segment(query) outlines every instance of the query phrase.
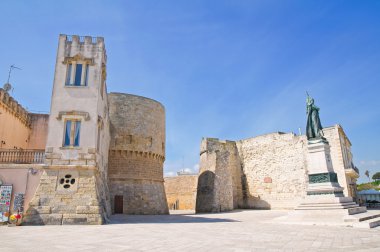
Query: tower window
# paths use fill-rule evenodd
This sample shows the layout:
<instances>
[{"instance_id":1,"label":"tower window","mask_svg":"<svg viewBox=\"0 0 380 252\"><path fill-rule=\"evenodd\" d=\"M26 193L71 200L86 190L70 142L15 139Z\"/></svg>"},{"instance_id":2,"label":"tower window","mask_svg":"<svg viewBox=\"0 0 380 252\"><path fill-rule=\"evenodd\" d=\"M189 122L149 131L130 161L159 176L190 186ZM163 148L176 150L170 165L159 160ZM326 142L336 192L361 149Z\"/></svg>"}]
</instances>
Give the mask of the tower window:
<instances>
[{"instance_id":1,"label":"tower window","mask_svg":"<svg viewBox=\"0 0 380 252\"><path fill-rule=\"evenodd\" d=\"M76 64L76 68L75 77L74 84L75 86L79 86L81 85L82 69L82 64Z\"/></svg>"},{"instance_id":2,"label":"tower window","mask_svg":"<svg viewBox=\"0 0 380 252\"><path fill-rule=\"evenodd\" d=\"M89 66L88 64L76 63L71 63L67 65L66 81L65 84L67 86L87 86L88 82L88 76Z\"/></svg>"},{"instance_id":3,"label":"tower window","mask_svg":"<svg viewBox=\"0 0 380 252\"><path fill-rule=\"evenodd\" d=\"M81 121L77 120L67 120L66 122L65 120L65 125L64 142L64 146L67 147L71 147L69 146L75 147L79 146L80 135L80 131Z\"/></svg>"},{"instance_id":4,"label":"tower window","mask_svg":"<svg viewBox=\"0 0 380 252\"><path fill-rule=\"evenodd\" d=\"M68 64L67 69L66 81L66 85L70 85L70 81L72 70L72 64Z\"/></svg>"}]
</instances>

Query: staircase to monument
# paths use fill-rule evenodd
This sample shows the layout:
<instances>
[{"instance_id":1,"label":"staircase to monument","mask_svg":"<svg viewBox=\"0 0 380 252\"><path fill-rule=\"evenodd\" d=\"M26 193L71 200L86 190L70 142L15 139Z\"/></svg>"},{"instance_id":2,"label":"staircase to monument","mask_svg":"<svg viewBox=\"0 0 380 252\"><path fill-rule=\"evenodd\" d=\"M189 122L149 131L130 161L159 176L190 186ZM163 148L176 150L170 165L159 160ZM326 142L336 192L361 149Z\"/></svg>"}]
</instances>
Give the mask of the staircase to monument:
<instances>
[{"instance_id":1,"label":"staircase to monument","mask_svg":"<svg viewBox=\"0 0 380 252\"><path fill-rule=\"evenodd\" d=\"M296 210L304 210L321 209L325 209L323 210L330 209L348 209L351 213L350 214L365 212L366 210L366 208L365 207L361 207L354 202L345 202L343 203L318 203L320 204L312 203L304 203L297 207Z\"/></svg>"},{"instance_id":2,"label":"staircase to monument","mask_svg":"<svg viewBox=\"0 0 380 252\"><path fill-rule=\"evenodd\" d=\"M350 198L344 197L339 198L334 199L335 202L316 202L318 201L310 202L304 202L299 205L295 210L294 214L292 214L292 219L300 222L321 223L327 224L329 221L338 225L342 225L349 226L357 228L371 228L380 227L380 210L369 210L368 212L366 207L359 206L359 205L352 201L346 201ZM342 202L337 202L338 201L344 201Z\"/></svg>"},{"instance_id":3,"label":"staircase to monument","mask_svg":"<svg viewBox=\"0 0 380 252\"><path fill-rule=\"evenodd\" d=\"M362 228L373 228L379 226L380 226L380 210L370 210L361 213L351 214L344 218L344 222L348 224L353 227Z\"/></svg>"}]
</instances>

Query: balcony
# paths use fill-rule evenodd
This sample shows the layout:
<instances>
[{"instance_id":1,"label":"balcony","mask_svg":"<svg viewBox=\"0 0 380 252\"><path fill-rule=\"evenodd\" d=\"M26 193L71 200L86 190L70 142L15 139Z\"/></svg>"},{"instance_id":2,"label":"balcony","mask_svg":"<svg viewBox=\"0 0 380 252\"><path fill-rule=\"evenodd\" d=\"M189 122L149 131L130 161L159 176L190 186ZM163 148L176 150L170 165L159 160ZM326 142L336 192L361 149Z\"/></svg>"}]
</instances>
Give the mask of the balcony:
<instances>
[{"instance_id":1,"label":"balcony","mask_svg":"<svg viewBox=\"0 0 380 252\"><path fill-rule=\"evenodd\" d=\"M4 163L13 164L43 164L45 159L45 150L38 150L28 149L24 150L18 149L0 149L0 164L6 164Z\"/></svg>"},{"instance_id":2,"label":"balcony","mask_svg":"<svg viewBox=\"0 0 380 252\"><path fill-rule=\"evenodd\" d=\"M354 178L358 178L359 176L359 170L356 166L352 165L351 167L347 168L345 168L345 172L347 176L348 175L350 177Z\"/></svg>"}]
</instances>

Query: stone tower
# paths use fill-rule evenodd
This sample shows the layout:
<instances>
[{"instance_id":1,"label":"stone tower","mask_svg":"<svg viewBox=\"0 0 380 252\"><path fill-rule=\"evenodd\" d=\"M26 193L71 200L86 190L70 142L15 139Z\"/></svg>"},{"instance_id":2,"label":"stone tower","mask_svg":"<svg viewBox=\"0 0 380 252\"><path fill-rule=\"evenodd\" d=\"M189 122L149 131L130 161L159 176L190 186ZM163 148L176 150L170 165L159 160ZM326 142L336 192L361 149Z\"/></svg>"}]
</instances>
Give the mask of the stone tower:
<instances>
[{"instance_id":1,"label":"stone tower","mask_svg":"<svg viewBox=\"0 0 380 252\"><path fill-rule=\"evenodd\" d=\"M224 141L214 138L204 138L201 143L200 162L200 167L198 181L196 203L196 212L199 213L230 211L242 205L242 180L241 168L238 150L234 141Z\"/></svg>"},{"instance_id":2,"label":"stone tower","mask_svg":"<svg viewBox=\"0 0 380 252\"><path fill-rule=\"evenodd\" d=\"M148 98L128 94L116 93L110 93L108 97L109 101L110 123L111 140L110 147L109 178L109 183L112 213L137 214L168 214L168 209L163 181L163 164L165 157L165 110L162 104Z\"/></svg>"},{"instance_id":3,"label":"stone tower","mask_svg":"<svg viewBox=\"0 0 380 252\"><path fill-rule=\"evenodd\" d=\"M106 63L107 59L104 41L102 37L76 36L60 35L59 39L52 96L46 151L45 169L34 197L25 216L24 223L35 224L101 224L110 213L109 196L107 184L108 154L110 137L109 132L108 104L106 90Z\"/></svg>"}]
</instances>

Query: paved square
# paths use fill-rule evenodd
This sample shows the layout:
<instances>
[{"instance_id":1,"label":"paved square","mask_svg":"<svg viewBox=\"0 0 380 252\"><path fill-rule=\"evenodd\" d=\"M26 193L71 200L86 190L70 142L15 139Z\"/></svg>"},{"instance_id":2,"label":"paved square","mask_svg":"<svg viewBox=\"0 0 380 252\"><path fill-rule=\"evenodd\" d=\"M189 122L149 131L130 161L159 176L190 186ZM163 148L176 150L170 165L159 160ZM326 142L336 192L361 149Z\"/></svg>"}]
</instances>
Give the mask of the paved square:
<instances>
[{"instance_id":1,"label":"paved square","mask_svg":"<svg viewBox=\"0 0 380 252\"><path fill-rule=\"evenodd\" d=\"M285 215L287 211L239 210L227 213L194 215L188 212L177 212L169 216L132 216L116 215L111 218L111 224L100 226L28 226L14 227L0 226L0 233L1 251L307 251L380 251L380 229L357 229L346 227L313 226L281 224L272 223L274 218Z\"/></svg>"}]
</instances>

